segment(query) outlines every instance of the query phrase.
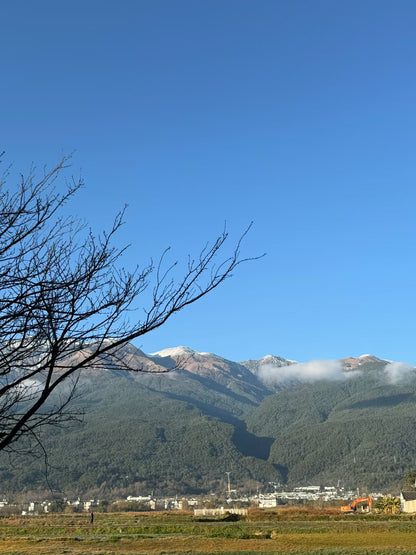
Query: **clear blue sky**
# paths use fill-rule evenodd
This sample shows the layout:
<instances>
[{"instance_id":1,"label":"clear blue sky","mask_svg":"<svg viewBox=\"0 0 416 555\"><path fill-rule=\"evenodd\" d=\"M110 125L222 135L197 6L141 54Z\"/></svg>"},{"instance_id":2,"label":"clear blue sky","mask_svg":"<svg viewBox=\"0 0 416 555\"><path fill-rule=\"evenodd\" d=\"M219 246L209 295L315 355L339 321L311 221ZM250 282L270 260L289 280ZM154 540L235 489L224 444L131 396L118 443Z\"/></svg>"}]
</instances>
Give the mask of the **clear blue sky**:
<instances>
[{"instance_id":1,"label":"clear blue sky","mask_svg":"<svg viewBox=\"0 0 416 555\"><path fill-rule=\"evenodd\" d=\"M177 257L184 258L220 232L226 219L233 241L251 220L256 222L242 252L248 256L267 251L267 258L242 267L224 287L176 317L162 329L143 338L141 346L146 353L180 344L237 360L260 357L269 353L299 360L369 354L416 364L416 2L412 0L75 0L71 2L16 0L1 4L1 145L13 167L26 173L31 163L52 165L62 155L77 150L72 162L75 175L81 170L87 186L72 206L74 213L88 220L97 232L108 225L117 209L128 203L127 223L119 238L132 244L125 264L144 263L170 245Z\"/></svg>"}]
</instances>

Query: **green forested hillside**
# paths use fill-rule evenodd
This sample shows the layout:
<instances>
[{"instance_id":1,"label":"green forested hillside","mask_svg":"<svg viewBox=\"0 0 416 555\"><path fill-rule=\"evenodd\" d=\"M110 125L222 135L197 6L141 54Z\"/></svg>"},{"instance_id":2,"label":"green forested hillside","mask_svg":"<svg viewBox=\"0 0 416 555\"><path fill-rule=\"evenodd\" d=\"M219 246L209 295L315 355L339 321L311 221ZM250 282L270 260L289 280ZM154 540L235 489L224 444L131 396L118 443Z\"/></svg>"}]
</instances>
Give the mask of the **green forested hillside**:
<instances>
[{"instance_id":1,"label":"green forested hillside","mask_svg":"<svg viewBox=\"0 0 416 555\"><path fill-rule=\"evenodd\" d=\"M300 384L289 390L269 396L248 418L248 429L254 433L261 431L275 439L271 448L269 460L280 469L286 480L291 483L310 481L335 484L339 481L346 486L376 488L397 487L407 469L416 465L416 385L413 380L399 385L390 385L385 382L382 371L364 369L365 373L342 382L324 382L313 384Z\"/></svg>"},{"instance_id":2,"label":"green forested hillside","mask_svg":"<svg viewBox=\"0 0 416 555\"><path fill-rule=\"evenodd\" d=\"M398 487L404 473L416 465L416 382L412 373L404 382L394 385L387 381L384 371L385 361L362 360L358 369L349 363L343 365L348 369L343 379L303 383L299 380L271 390L244 366L212 355L194 353L181 365L181 369L172 373L156 375L121 371L97 371L81 380L79 388L80 396L75 403L79 410L85 409L85 417L81 423L60 429L49 429L42 439L48 458L46 482L44 457L2 456L0 460L0 477L3 492L51 487L71 495L104 495L110 492L159 492L170 493L224 491L226 472L231 472L233 487L250 489L260 482L278 481L292 485L319 484L382 489ZM132 353L147 364L144 353Z\"/></svg>"},{"instance_id":3,"label":"green forested hillside","mask_svg":"<svg viewBox=\"0 0 416 555\"><path fill-rule=\"evenodd\" d=\"M118 488L128 488L132 483L144 484L147 489L167 492L204 491L223 488L226 471L231 471L240 483L256 477L263 480L279 479L280 475L273 465L262 458L262 449L267 456L270 443L263 447L262 440L248 433L244 419L255 406L252 390L246 395L233 383L234 391L210 380L184 370L173 374L151 375L120 372L104 372L80 383L81 396L77 401L78 406L86 409L82 424L47 431L42 440L48 455L48 483L54 488L74 494L96 491L104 492ZM11 465L8 457L1 458L0 475L3 491L45 488L45 464L42 456L38 458L13 456Z\"/></svg>"}]
</instances>

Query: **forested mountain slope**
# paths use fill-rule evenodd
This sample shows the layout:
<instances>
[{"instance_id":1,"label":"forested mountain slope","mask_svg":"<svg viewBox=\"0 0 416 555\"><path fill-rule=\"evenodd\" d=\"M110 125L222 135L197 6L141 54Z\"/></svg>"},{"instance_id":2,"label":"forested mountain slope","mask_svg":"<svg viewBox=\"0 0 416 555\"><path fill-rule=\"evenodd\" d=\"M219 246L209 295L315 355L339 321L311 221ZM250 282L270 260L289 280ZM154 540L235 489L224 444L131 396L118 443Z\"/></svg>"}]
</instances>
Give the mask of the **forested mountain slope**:
<instances>
[{"instance_id":1,"label":"forested mountain slope","mask_svg":"<svg viewBox=\"0 0 416 555\"><path fill-rule=\"evenodd\" d=\"M258 361L234 362L209 353L201 353L182 347L147 355L130 345L126 347L123 358L134 371L111 369L95 369L81 378L76 406L86 412L82 423L61 429L50 429L42 440L49 456L48 477L50 486L71 495L104 495L109 492L155 491L175 493L224 490L227 471L231 472L234 487L251 489L259 482L336 484L339 480L346 487L390 488L398 485L405 471L416 466L416 382L413 369L366 356L335 361L318 361L300 364L277 357L268 356ZM0 477L3 492L46 487L44 459L18 456L11 460L3 455L0 460ZM168 373L158 373L168 368L176 368Z\"/></svg>"},{"instance_id":2,"label":"forested mountain slope","mask_svg":"<svg viewBox=\"0 0 416 555\"><path fill-rule=\"evenodd\" d=\"M415 467L416 458L416 383L413 373L408 373L394 384L386 371L386 362L372 359L350 371L349 377L342 381L324 381L313 383L299 383L290 388L268 397L248 417L248 429L254 433L260 432L276 439L271 448L269 460L281 471L287 481L294 483L309 481L335 484L339 481L351 487L385 488L399 484L406 469Z\"/></svg>"}]
</instances>

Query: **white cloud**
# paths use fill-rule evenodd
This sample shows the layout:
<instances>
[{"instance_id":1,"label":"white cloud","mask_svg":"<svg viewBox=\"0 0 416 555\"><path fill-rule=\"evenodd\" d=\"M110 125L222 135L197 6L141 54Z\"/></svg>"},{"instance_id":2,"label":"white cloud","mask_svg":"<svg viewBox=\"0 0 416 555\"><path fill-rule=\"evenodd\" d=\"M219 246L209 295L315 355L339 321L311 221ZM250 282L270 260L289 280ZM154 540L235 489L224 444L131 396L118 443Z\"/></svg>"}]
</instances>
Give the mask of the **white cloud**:
<instances>
[{"instance_id":1,"label":"white cloud","mask_svg":"<svg viewBox=\"0 0 416 555\"><path fill-rule=\"evenodd\" d=\"M384 371L388 381L392 384L397 384L408 380L415 376L415 368L408 363L398 362L389 362L385 367Z\"/></svg>"},{"instance_id":2,"label":"white cloud","mask_svg":"<svg viewBox=\"0 0 416 555\"><path fill-rule=\"evenodd\" d=\"M295 381L310 382L321 380L338 380L345 379L346 375L343 369L341 362L333 360L313 360L308 362L292 364L287 366L277 367L270 364L265 364L260 367L258 374L259 378L265 383L271 385L278 385L287 382Z\"/></svg>"}]
</instances>

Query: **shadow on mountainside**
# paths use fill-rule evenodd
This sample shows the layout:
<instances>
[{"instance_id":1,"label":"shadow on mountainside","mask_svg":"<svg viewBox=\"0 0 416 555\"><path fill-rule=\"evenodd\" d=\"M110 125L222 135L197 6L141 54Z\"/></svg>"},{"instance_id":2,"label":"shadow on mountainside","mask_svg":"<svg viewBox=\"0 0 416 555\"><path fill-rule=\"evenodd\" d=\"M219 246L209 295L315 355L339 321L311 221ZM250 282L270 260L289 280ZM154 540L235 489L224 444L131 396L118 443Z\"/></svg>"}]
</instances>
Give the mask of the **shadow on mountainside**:
<instances>
[{"instance_id":1,"label":"shadow on mountainside","mask_svg":"<svg viewBox=\"0 0 416 555\"><path fill-rule=\"evenodd\" d=\"M387 396L383 396L371 399L362 400L352 404L347 407L349 409L378 408L376 407L392 407L397 406L404 403L415 403L415 397L413 393L402 393L404 394L399 394Z\"/></svg>"},{"instance_id":2,"label":"shadow on mountainside","mask_svg":"<svg viewBox=\"0 0 416 555\"><path fill-rule=\"evenodd\" d=\"M238 421L238 424L234 424L234 432L232 436L232 441L241 453L246 456L251 456L259 459L266 460L269 458L271 447L275 440L274 438L266 437L259 437L247 431L246 423L242 421Z\"/></svg>"},{"instance_id":3,"label":"shadow on mountainside","mask_svg":"<svg viewBox=\"0 0 416 555\"><path fill-rule=\"evenodd\" d=\"M159 394L162 394L169 398L190 404L199 410L204 414L211 417L216 418L223 422L230 424L235 428L231 438L234 444L243 456L251 456L263 460L267 460L269 456L271 446L275 440L270 437L260 437L248 432L246 423L227 411L222 409L195 399L189 396L177 394L172 392L164 392L158 391Z\"/></svg>"}]
</instances>

